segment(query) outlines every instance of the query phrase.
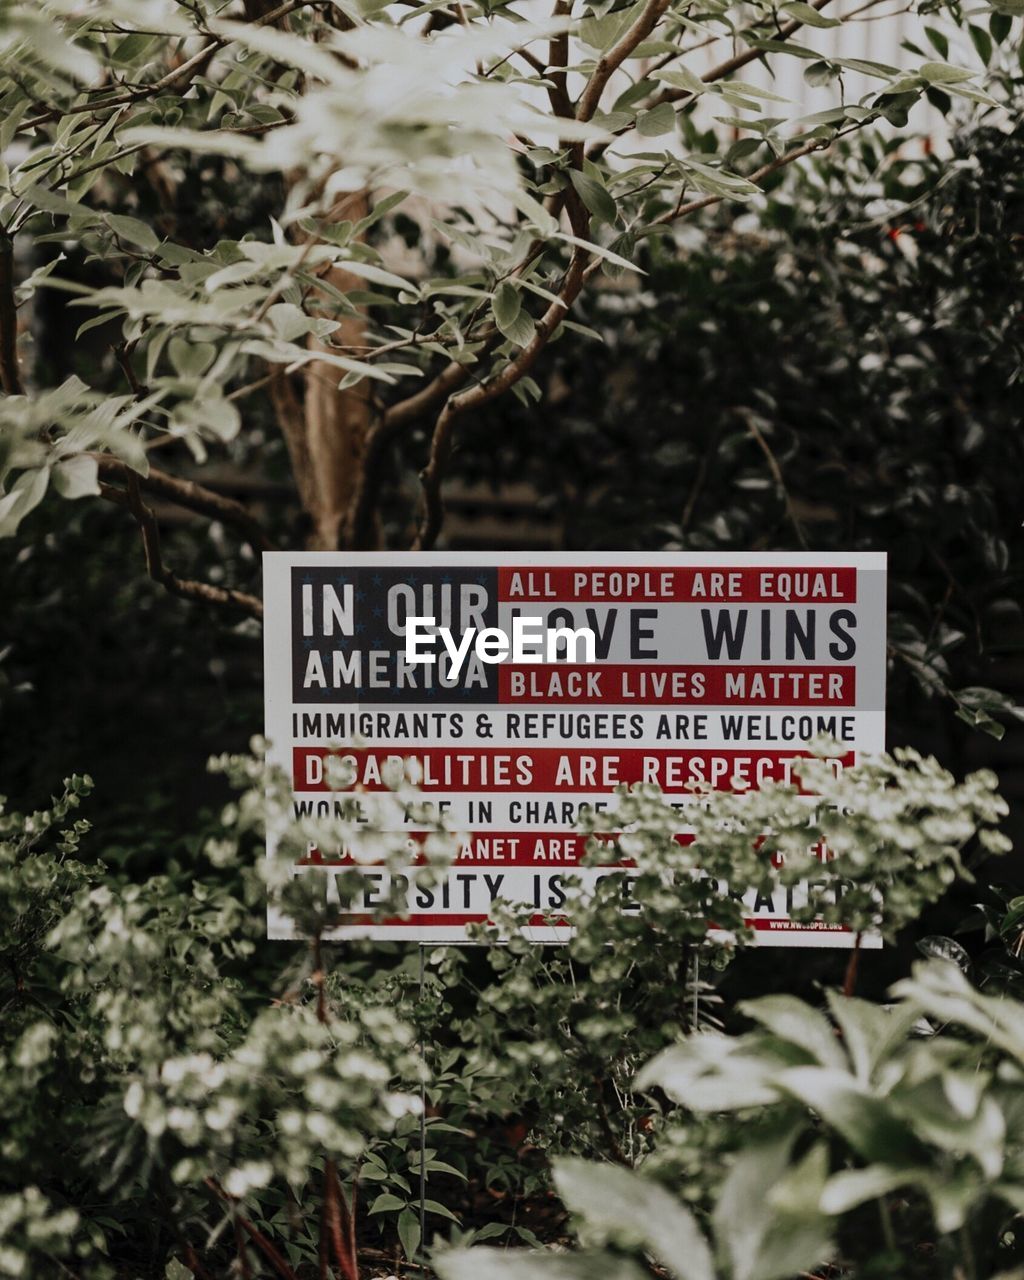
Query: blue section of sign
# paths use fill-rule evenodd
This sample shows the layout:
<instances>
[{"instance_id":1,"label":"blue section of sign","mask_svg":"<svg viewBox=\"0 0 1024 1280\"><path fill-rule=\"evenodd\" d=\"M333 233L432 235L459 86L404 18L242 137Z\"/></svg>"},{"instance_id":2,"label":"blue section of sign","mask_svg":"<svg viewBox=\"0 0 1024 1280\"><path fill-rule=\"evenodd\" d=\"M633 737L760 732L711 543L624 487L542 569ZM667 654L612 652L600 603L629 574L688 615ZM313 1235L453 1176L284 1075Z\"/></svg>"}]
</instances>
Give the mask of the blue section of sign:
<instances>
[{"instance_id":1,"label":"blue section of sign","mask_svg":"<svg viewBox=\"0 0 1024 1280\"><path fill-rule=\"evenodd\" d=\"M405 627L408 616L432 617L439 626L450 628L456 643L465 629L497 626L498 614L498 569L461 566L411 568L298 566L291 569L292 691L295 703L429 703L435 700L489 703L497 700L497 666L467 660L455 681L448 678L443 646L437 645L440 655L435 663L410 665L405 660Z\"/></svg>"}]
</instances>

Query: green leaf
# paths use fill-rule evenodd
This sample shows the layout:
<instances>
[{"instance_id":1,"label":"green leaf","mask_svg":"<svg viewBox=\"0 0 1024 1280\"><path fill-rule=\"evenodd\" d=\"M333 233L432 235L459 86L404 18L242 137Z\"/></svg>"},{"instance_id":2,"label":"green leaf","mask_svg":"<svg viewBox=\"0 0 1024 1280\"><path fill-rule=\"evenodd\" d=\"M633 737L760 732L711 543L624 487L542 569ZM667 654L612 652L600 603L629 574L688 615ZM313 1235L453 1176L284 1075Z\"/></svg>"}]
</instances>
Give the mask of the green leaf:
<instances>
[{"instance_id":1,"label":"green leaf","mask_svg":"<svg viewBox=\"0 0 1024 1280\"><path fill-rule=\"evenodd\" d=\"M645 1280L647 1274L631 1260L610 1255L584 1252L567 1254L485 1248L446 1252L435 1259L433 1266L442 1280Z\"/></svg>"},{"instance_id":2,"label":"green leaf","mask_svg":"<svg viewBox=\"0 0 1024 1280\"><path fill-rule=\"evenodd\" d=\"M918 93L901 93L893 95L882 94L877 100L875 104L889 123L901 128L907 124L909 117L909 110L918 100Z\"/></svg>"},{"instance_id":3,"label":"green leaf","mask_svg":"<svg viewBox=\"0 0 1024 1280\"><path fill-rule=\"evenodd\" d=\"M643 137L654 137L674 133L676 124L676 114L670 103L663 103L652 109L638 114L636 125L637 132Z\"/></svg>"},{"instance_id":4,"label":"green leaf","mask_svg":"<svg viewBox=\"0 0 1024 1280\"><path fill-rule=\"evenodd\" d=\"M901 73L899 68L886 64L862 59L850 58L832 58L834 64L850 70L858 71L867 76L888 80L898 79Z\"/></svg>"},{"instance_id":5,"label":"green leaf","mask_svg":"<svg viewBox=\"0 0 1024 1280\"><path fill-rule=\"evenodd\" d=\"M353 231L353 238L358 239L373 225L406 200L410 194L406 191L397 191L377 201L369 214L357 222Z\"/></svg>"},{"instance_id":6,"label":"green leaf","mask_svg":"<svg viewBox=\"0 0 1024 1280\"><path fill-rule=\"evenodd\" d=\"M428 1173L437 1172L444 1173L457 1178L463 1181L467 1181L467 1175L462 1171L453 1166L447 1162L435 1159L432 1159L427 1162L426 1168Z\"/></svg>"},{"instance_id":7,"label":"green leaf","mask_svg":"<svg viewBox=\"0 0 1024 1280\"><path fill-rule=\"evenodd\" d=\"M445 1206L439 1202L428 1198L423 1201L426 1211L435 1215L446 1218L451 1221L458 1223L460 1221L455 1214Z\"/></svg>"},{"instance_id":8,"label":"green leaf","mask_svg":"<svg viewBox=\"0 0 1024 1280\"><path fill-rule=\"evenodd\" d=\"M788 0L783 7L786 13L801 23L809 27L822 28L837 27L841 25L841 20L829 17L821 13L811 5L800 0Z\"/></svg>"},{"instance_id":9,"label":"green leaf","mask_svg":"<svg viewBox=\"0 0 1024 1280\"><path fill-rule=\"evenodd\" d=\"M949 42L947 37L943 33L932 27L925 27L925 34L928 40L936 50L943 60L947 60L949 55Z\"/></svg>"},{"instance_id":10,"label":"green leaf","mask_svg":"<svg viewBox=\"0 0 1024 1280\"><path fill-rule=\"evenodd\" d=\"M98 467L96 459L85 454L80 454L54 464L52 471L52 479L55 490L62 496L68 499L75 499L85 496L99 494Z\"/></svg>"},{"instance_id":11,"label":"green leaf","mask_svg":"<svg viewBox=\"0 0 1024 1280\"><path fill-rule=\"evenodd\" d=\"M497 286L492 301L492 312L494 316L495 322L503 334L509 326L513 325L520 313L522 302L521 295L518 289L508 281L503 281Z\"/></svg>"},{"instance_id":12,"label":"green leaf","mask_svg":"<svg viewBox=\"0 0 1024 1280\"><path fill-rule=\"evenodd\" d=\"M780 1100L776 1082L781 1065L779 1058L751 1051L745 1042L710 1033L705 1033L664 1050L642 1069L635 1082L635 1087L642 1091L659 1086L675 1101L694 1111L726 1111L771 1104Z\"/></svg>"},{"instance_id":13,"label":"green leaf","mask_svg":"<svg viewBox=\"0 0 1024 1280\"><path fill-rule=\"evenodd\" d=\"M321 349L313 350L280 340L250 339L242 344L241 350L274 363L288 364L296 368L311 362L327 364L357 375L393 383L395 378L380 366L350 359L335 352ZM407 368L418 374L420 370L408 366Z\"/></svg>"},{"instance_id":14,"label":"green leaf","mask_svg":"<svg viewBox=\"0 0 1024 1280\"><path fill-rule=\"evenodd\" d=\"M790 1154L799 1130L793 1125L738 1153L722 1188L713 1215L716 1237L728 1251L732 1280L789 1280L796 1272L814 1270L830 1253L828 1228L816 1207L827 1169L824 1147L813 1148L805 1161L791 1167Z\"/></svg>"},{"instance_id":15,"label":"green leaf","mask_svg":"<svg viewBox=\"0 0 1024 1280\"><path fill-rule=\"evenodd\" d=\"M679 1280L714 1280L714 1268L709 1248L693 1216L687 1208L659 1184L627 1169L575 1159L564 1159L554 1162L554 1179L557 1190L568 1208L585 1219L591 1229L633 1239L641 1243Z\"/></svg>"},{"instance_id":16,"label":"green leaf","mask_svg":"<svg viewBox=\"0 0 1024 1280\"><path fill-rule=\"evenodd\" d=\"M832 64L826 61L817 61L807 66L804 72L804 79L807 84L813 87L820 87L825 86L838 77L839 72Z\"/></svg>"},{"instance_id":17,"label":"green leaf","mask_svg":"<svg viewBox=\"0 0 1024 1280\"><path fill-rule=\"evenodd\" d=\"M145 250L151 252L159 248L160 242L159 238L150 226L136 218L118 214L109 213L104 215L106 221L118 238Z\"/></svg>"},{"instance_id":18,"label":"green leaf","mask_svg":"<svg viewBox=\"0 0 1024 1280\"><path fill-rule=\"evenodd\" d=\"M10 536L16 532L21 521L27 515L41 502L46 492L50 475L50 469L44 466L24 471L16 479L9 492L0 498L0 537Z\"/></svg>"},{"instance_id":19,"label":"green leaf","mask_svg":"<svg viewBox=\"0 0 1024 1280\"><path fill-rule=\"evenodd\" d=\"M845 1066L845 1058L837 1041L835 1033L824 1016L800 999L787 995L775 995L739 1004L741 1011L780 1038L789 1041L817 1060L820 1065L841 1068Z\"/></svg>"},{"instance_id":20,"label":"green leaf","mask_svg":"<svg viewBox=\"0 0 1024 1280\"><path fill-rule=\"evenodd\" d=\"M991 62L993 50L993 43L991 35L978 25L971 23L968 28L970 37L981 60L987 67Z\"/></svg>"},{"instance_id":21,"label":"green leaf","mask_svg":"<svg viewBox=\"0 0 1024 1280\"><path fill-rule=\"evenodd\" d=\"M985 997L971 985L957 967L944 962L933 962L915 964L912 978L902 980L892 988L893 996L911 1001L919 1012L943 1022L952 1022L969 1029L998 1046L1012 1056L1024 1061L1024 1022L1016 1005L1001 996Z\"/></svg>"},{"instance_id":22,"label":"green leaf","mask_svg":"<svg viewBox=\"0 0 1024 1280\"><path fill-rule=\"evenodd\" d=\"M658 72L652 77L656 80L696 96L703 94L708 91L709 86L694 73L682 66L672 70Z\"/></svg>"},{"instance_id":23,"label":"green leaf","mask_svg":"<svg viewBox=\"0 0 1024 1280\"><path fill-rule=\"evenodd\" d=\"M594 242L582 239L570 233L559 231L555 231L554 237L565 242L588 250L598 256L627 271L643 275L647 273L633 263L601 245Z\"/></svg>"},{"instance_id":24,"label":"green leaf","mask_svg":"<svg viewBox=\"0 0 1024 1280\"><path fill-rule=\"evenodd\" d=\"M234 402L216 394L201 399L183 400L176 404L171 415L171 427L183 435L194 433L226 442L236 438L241 425L240 414Z\"/></svg>"},{"instance_id":25,"label":"green leaf","mask_svg":"<svg viewBox=\"0 0 1024 1280\"><path fill-rule=\"evenodd\" d=\"M178 376L184 379L198 378L209 368L217 354L217 348L211 343L204 343L191 342L180 336L174 336L168 344L168 354L171 364Z\"/></svg>"},{"instance_id":26,"label":"green leaf","mask_svg":"<svg viewBox=\"0 0 1024 1280\"><path fill-rule=\"evenodd\" d=\"M842 1032L844 1042L858 1080L866 1084L870 1081L878 1064L884 1061L893 1048L901 1044L917 1016L914 1010L904 1006L888 1009L870 1002L828 991L828 1000L830 1009Z\"/></svg>"},{"instance_id":27,"label":"green leaf","mask_svg":"<svg viewBox=\"0 0 1024 1280\"><path fill-rule=\"evenodd\" d=\"M323 319L306 314L300 307L292 303L276 303L267 310L267 317L277 336L287 341L293 341L310 333L316 333L320 336L324 336ZM335 322L328 322L334 328L338 327Z\"/></svg>"},{"instance_id":28,"label":"green leaf","mask_svg":"<svg viewBox=\"0 0 1024 1280\"><path fill-rule=\"evenodd\" d=\"M964 1163L950 1172L934 1173L927 1174L921 1179L921 1183L931 1203L932 1211L938 1231L947 1234L957 1231L963 1226L971 1212L985 1193L984 1186L978 1173L970 1164Z\"/></svg>"},{"instance_id":29,"label":"green leaf","mask_svg":"<svg viewBox=\"0 0 1024 1280\"><path fill-rule=\"evenodd\" d=\"M962 68L955 67L942 62L927 62L920 67L919 74L930 83L937 84L954 84L972 79L972 73Z\"/></svg>"},{"instance_id":30,"label":"green leaf","mask_svg":"<svg viewBox=\"0 0 1024 1280\"><path fill-rule=\"evenodd\" d=\"M409 1262L414 1261L419 1249L421 1237L420 1223L418 1213L407 1206L399 1215L397 1226L398 1235L406 1258Z\"/></svg>"},{"instance_id":31,"label":"green leaf","mask_svg":"<svg viewBox=\"0 0 1024 1280\"><path fill-rule=\"evenodd\" d=\"M571 182L583 203L593 216L610 224L616 220L616 207L613 199L605 187L595 179L577 170L572 170L570 174Z\"/></svg>"},{"instance_id":32,"label":"green leaf","mask_svg":"<svg viewBox=\"0 0 1024 1280\"><path fill-rule=\"evenodd\" d=\"M577 333L587 338L601 342L605 341L603 335L591 327L587 326L575 321L568 320L564 320L561 325L566 329Z\"/></svg>"},{"instance_id":33,"label":"green leaf","mask_svg":"<svg viewBox=\"0 0 1024 1280\"><path fill-rule=\"evenodd\" d=\"M531 341L535 333L535 324L529 313L524 310L519 310L516 314L514 319L506 325L496 321L497 327L504 337L517 346L524 347Z\"/></svg>"},{"instance_id":34,"label":"green leaf","mask_svg":"<svg viewBox=\"0 0 1024 1280\"><path fill-rule=\"evenodd\" d=\"M406 1202L390 1193L384 1192L377 1196L369 1210L369 1214L400 1211L406 1208Z\"/></svg>"},{"instance_id":35,"label":"green leaf","mask_svg":"<svg viewBox=\"0 0 1024 1280\"><path fill-rule=\"evenodd\" d=\"M919 1162L924 1152L912 1130L888 1102L867 1092L852 1076L837 1070L813 1067L797 1067L781 1072L778 1081L779 1087L820 1115L827 1125L834 1129L866 1160L907 1164Z\"/></svg>"},{"instance_id":36,"label":"green leaf","mask_svg":"<svg viewBox=\"0 0 1024 1280\"><path fill-rule=\"evenodd\" d=\"M820 1198L820 1206L823 1212L835 1216L844 1214L868 1200L879 1198L915 1180L915 1171L904 1168L894 1168L881 1164L862 1169L842 1171L832 1176L826 1183Z\"/></svg>"},{"instance_id":37,"label":"green leaf","mask_svg":"<svg viewBox=\"0 0 1024 1280\"><path fill-rule=\"evenodd\" d=\"M412 283L393 273L371 263L349 259L340 259L336 262L338 267L373 283L407 292L418 297L418 290Z\"/></svg>"},{"instance_id":38,"label":"green leaf","mask_svg":"<svg viewBox=\"0 0 1024 1280\"><path fill-rule=\"evenodd\" d=\"M698 161L691 156L680 162L693 185L699 190L725 198L746 199L760 194L760 188L743 177Z\"/></svg>"}]
</instances>

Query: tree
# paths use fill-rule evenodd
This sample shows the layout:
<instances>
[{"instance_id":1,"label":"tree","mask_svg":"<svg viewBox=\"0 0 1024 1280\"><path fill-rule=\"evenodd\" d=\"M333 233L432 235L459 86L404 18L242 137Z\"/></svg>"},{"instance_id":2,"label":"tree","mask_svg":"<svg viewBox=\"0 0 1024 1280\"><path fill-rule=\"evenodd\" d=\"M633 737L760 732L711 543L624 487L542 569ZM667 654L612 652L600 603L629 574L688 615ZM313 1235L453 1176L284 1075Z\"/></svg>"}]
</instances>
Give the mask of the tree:
<instances>
[{"instance_id":1,"label":"tree","mask_svg":"<svg viewBox=\"0 0 1024 1280\"><path fill-rule=\"evenodd\" d=\"M96 495L125 507L140 529L148 574L175 594L260 615L258 598L222 583L181 576L164 560L155 499L221 522L253 549L271 542L245 505L183 472L243 436L264 392L287 448L312 547L367 547L406 532L381 528L381 495L396 449L413 460L421 429L428 433L413 547L431 547L443 528L443 484L459 426L508 392L529 403L541 394L531 375L544 348L573 326L573 304L606 273L636 272L658 244L670 244L679 221L715 206L742 207L787 167L880 120L901 128L913 103L936 93L990 103L964 66L924 59L911 73L880 63L819 56L801 42L816 28L839 26L854 15L826 16L828 1L711 5L709 13L654 0L617 7L556 2L550 16L524 16L508 6L247 1L231 7L53 0L44 15L26 4L7 9L0 60L1 147L11 163L0 175L0 479L0 533L11 534L51 487L66 498ZM47 387L27 335L17 333L18 310L45 288L73 293L90 327L109 335L114 361ZM808 117L748 78L755 62L773 68L784 58L800 59L812 84L833 86L834 106ZM395 271L384 241L411 227L416 239L433 236L441 252L420 254L421 274ZM845 100L844 74L866 74L875 87L857 103ZM693 123L709 109L721 127L709 135ZM990 29L1005 38L1010 20L996 7ZM19 281L16 262L50 253ZM724 41L733 51L712 66L704 61ZM83 259L93 274L86 284L72 268Z\"/></svg>"}]
</instances>

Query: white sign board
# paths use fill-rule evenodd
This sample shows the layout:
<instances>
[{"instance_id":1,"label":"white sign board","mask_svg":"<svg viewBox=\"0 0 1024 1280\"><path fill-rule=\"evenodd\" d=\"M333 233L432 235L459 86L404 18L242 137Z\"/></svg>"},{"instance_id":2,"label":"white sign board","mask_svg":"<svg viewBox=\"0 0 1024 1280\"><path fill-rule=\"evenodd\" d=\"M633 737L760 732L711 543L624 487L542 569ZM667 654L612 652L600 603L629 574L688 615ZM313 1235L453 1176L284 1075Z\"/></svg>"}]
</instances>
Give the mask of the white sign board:
<instances>
[{"instance_id":1,"label":"white sign board","mask_svg":"<svg viewBox=\"0 0 1024 1280\"><path fill-rule=\"evenodd\" d=\"M271 760L291 777L297 814L330 813L329 756L341 754L354 772L354 789L387 792L388 761L415 760L423 799L450 830L466 834L445 882L431 889L409 888L409 918L367 923L383 874L368 867L365 900L341 906L334 938L361 936L425 942L463 942L468 925L485 921L496 897L530 903L536 911L530 935L538 942L564 941L568 931L548 918L566 904L561 879L568 873L592 878L603 870L578 867L585 841L573 829L584 806L613 811L615 785L643 781L659 784L668 801L686 806L696 782L723 790L791 780L809 740L825 733L842 744L841 767L884 748L886 596L884 554L757 553L311 553L264 554L266 732ZM511 636L519 618L592 632L593 651L564 661L487 661L465 638L492 627ZM768 945L851 945L849 932L795 924L777 907L751 902L749 922ZM454 660L435 637L433 664L407 661L409 618L433 617L465 651ZM319 851L295 870L352 866L344 850ZM412 868L418 841L407 809L394 806L393 829L408 832ZM291 937L287 921L271 916L271 937Z\"/></svg>"}]
</instances>

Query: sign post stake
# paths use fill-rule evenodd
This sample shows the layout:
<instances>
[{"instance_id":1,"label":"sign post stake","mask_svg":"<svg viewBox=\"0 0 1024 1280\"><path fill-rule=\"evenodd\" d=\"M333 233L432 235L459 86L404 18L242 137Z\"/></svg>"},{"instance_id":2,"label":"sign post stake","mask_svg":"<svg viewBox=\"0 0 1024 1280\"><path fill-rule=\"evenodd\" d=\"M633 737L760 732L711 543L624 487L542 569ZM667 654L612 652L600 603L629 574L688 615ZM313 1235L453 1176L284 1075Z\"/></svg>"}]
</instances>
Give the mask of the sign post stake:
<instances>
[{"instance_id":1,"label":"sign post stake","mask_svg":"<svg viewBox=\"0 0 1024 1280\"><path fill-rule=\"evenodd\" d=\"M693 952L692 987L693 996L691 1028L691 1033L696 1033L699 1029L699 944Z\"/></svg>"},{"instance_id":2,"label":"sign post stake","mask_svg":"<svg viewBox=\"0 0 1024 1280\"><path fill-rule=\"evenodd\" d=\"M426 1236L425 1228L426 1176L425 1162L426 1142L426 1037L425 1024L421 1024L420 1037L420 1049L422 1066L420 1092L421 1109L420 1114L420 1132L419 1220L420 1230L420 1256L425 1258ZM425 944L421 941L418 945L419 957L419 999L422 1013L422 1008L425 990Z\"/></svg>"}]
</instances>

